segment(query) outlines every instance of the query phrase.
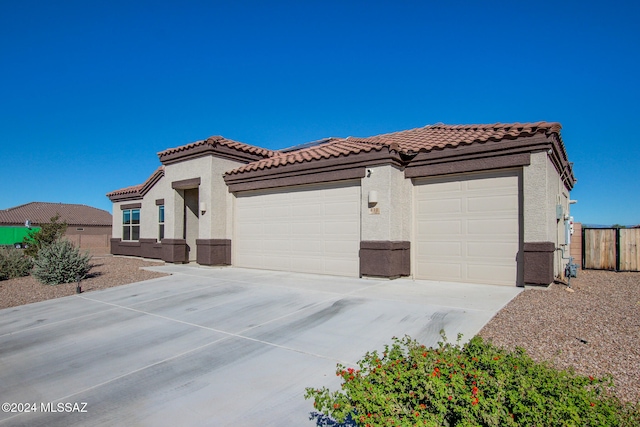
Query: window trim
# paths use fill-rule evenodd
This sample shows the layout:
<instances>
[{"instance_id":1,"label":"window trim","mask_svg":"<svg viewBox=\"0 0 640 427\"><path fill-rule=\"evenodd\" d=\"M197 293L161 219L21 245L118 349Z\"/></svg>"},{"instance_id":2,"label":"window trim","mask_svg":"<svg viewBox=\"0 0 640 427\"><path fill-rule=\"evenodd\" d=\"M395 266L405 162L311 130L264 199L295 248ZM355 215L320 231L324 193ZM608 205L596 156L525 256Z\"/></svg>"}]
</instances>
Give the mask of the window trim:
<instances>
[{"instance_id":1,"label":"window trim","mask_svg":"<svg viewBox=\"0 0 640 427\"><path fill-rule=\"evenodd\" d=\"M165 223L165 208L164 204L160 204L162 205L158 205L158 241L161 242L165 237L164 229Z\"/></svg>"},{"instance_id":2,"label":"window trim","mask_svg":"<svg viewBox=\"0 0 640 427\"><path fill-rule=\"evenodd\" d=\"M122 209L122 240L135 242L140 240L141 209L138 207L133 207L129 209ZM133 231L136 230L137 232L137 238L132 238L136 236L136 232ZM135 217L135 215L137 212L137 223Z\"/></svg>"}]
</instances>

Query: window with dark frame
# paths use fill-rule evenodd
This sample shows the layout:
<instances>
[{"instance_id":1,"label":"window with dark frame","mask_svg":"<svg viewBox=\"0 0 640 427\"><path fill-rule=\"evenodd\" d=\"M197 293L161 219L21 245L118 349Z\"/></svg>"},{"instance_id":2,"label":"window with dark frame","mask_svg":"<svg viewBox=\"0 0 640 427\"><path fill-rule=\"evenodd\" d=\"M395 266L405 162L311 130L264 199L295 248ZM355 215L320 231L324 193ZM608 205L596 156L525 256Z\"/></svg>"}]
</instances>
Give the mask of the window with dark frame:
<instances>
[{"instance_id":1,"label":"window with dark frame","mask_svg":"<svg viewBox=\"0 0 640 427\"><path fill-rule=\"evenodd\" d=\"M165 238L164 237L164 224L165 220L164 215L164 205L159 205L158 208L158 214L159 230L159 234L158 241L160 241Z\"/></svg>"},{"instance_id":2,"label":"window with dark frame","mask_svg":"<svg viewBox=\"0 0 640 427\"><path fill-rule=\"evenodd\" d=\"M122 211L123 213L123 240L135 241L139 240L140 234L140 209L126 209Z\"/></svg>"}]
</instances>

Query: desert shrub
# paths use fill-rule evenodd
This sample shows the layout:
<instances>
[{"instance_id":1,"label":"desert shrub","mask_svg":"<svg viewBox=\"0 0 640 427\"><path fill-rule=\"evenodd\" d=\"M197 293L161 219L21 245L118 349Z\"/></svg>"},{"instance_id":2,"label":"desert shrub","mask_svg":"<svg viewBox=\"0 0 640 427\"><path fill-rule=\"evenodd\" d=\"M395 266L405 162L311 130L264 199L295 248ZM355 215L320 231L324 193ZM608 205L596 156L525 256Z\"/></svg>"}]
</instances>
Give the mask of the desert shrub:
<instances>
[{"instance_id":1,"label":"desert shrub","mask_svg":"<svg viewBox=\"0 0 640 427\"><path fill-rule=\"evenodd\" d=\"M13 278L26 276L30 274L33 264L32 258L24 254L22 250L13 248L0 248L0 280L5 280Z\"/></svg>"},{"instance_id":2,"label":"desert shrub","mask_svg":"<svg viewBox=\"0 0 640 427\"><path fill-rule=\"evenodd\" d=\"M58 221L60 217L58 214L51 218L49 223L40 224L40 229L31 231L23 240L23 245L26 247L25 252L28 256L36 257L41 249L60 239L64 234L67 228L66 222L59 223Z\"/></svg>"},{"instance_id":3,"label":"desert shrub","mask_svg":"<svg viewBox=\"0 0 640 427\"><path fill-rule=\"evenodd\" d=\"M53 285L73 282L86 277L92 266L90 262L91 257L88 252L82 253L69 241L63 239L59 239L45 246L40 249L37 256L34 261L33 275L43 284Z\"/></svg>"},{"instance_id":4,"label":"desert shrub","mask_svg":"<svg viewBox=\"0 0 640 427\"><path fill-rule=\"evenodd\" d=\"M367 353L358 364L359 370L338 365L336 374L342 378L342 390L333 392L325 388L319 389L307 388L305 398L314 398L314 408L341 423L349 419L358 426L573 426L640 426L640 409L638 405L623 404L611 394L611 379L579 376L568 370L557 370L544 363L535 363L523 349L507 351L475 337L463 347L442 341L437 348L427 348L408 337L402 339L394 338L392 346L386 346L381 357L376 351Z\"/></svg>"}]
</instances>

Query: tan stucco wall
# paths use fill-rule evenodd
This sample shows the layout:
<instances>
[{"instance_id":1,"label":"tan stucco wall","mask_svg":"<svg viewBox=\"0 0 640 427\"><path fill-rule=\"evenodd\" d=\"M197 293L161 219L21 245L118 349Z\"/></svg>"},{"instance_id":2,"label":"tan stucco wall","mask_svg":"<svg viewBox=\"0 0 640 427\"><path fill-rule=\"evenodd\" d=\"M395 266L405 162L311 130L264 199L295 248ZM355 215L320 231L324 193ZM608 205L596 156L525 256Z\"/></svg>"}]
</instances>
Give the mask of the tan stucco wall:
<instances>
[{"instance_id":1,"label":"tan stucco wall","mask_svg":"<svg viewBox=\"0 0 640 427\"><path fill-rule=\"evenodd\" d=\"M158 239L159 235L159 216L158 207L155 202L158 199L162 199L164 194L169 186L167 180L163 177L147 192L143 198L141 212L141 238L149 238Z\"/></svg>"},{"instance_id":2,"label":"tan stucco wall","mask_svg":"<svg viewBox=\"0 0 640 427\"><path fill-rule=\"evenodd\" d=\"M412 209L411 194L412 185L410 180L405 178L402 170L390 165L368 167L366 171L371 171L370 176L365 176L361 181L361 226L362 234L361 241L409 241L411 236L410 230ZM373 207L380 213L370 213L370 207L368 200L370 191L376 191L378 196L378 203Z\"/></svg>"},{"instance_id":3,"label":"tan stucco wall","mask_svg":"<svg viewBox=\"0 0 640 427\"><path fill-rule=\"evenodd\" d=\"M560 203L565 214L569 215L569 192L562 181L559 174L550 160L546 151L531 153L531 162L529 166L524 167L523 174L524 235L524 242L553 242L557 248L565 247L565 226L564 217L558 220L556 216L556 206ZM566 260L562 260L562 252L558 249L554 256L554 273L556 277L562 274ZM570 247L566 246L565 251L567 258Z\"/></svg>"},{"instance_id":4,"label":"tan stucco wall","mask_svg":"<svg viewBox=\"0 0 640 427\"><path fill-rule=\"evenodd\" d=\"M164 180L168 183L165 192L165 236L172 238L182 238L182 232L183 202L179 192L171 188L171 182L195 178L200 178L199 193L199 203L205 203L207 208L206 212L200 216L198 238L205 239L231 239L231 233L232 221L230 224L232 200L232 196L229 192L223 178L225 172L237 167L243 163L209 156L173 163L165 167L165 175Z\"/></svg>"}]
</instances>

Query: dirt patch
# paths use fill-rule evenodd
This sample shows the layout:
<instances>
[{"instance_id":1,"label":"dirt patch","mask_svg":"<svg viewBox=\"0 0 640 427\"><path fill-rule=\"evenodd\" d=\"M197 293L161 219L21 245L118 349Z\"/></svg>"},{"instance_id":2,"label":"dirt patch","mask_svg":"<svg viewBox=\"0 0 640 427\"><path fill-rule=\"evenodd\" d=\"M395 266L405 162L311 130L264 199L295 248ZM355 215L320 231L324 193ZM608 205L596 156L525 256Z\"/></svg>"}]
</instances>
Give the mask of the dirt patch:
<instances>
[{"instance_id":1,"label":"dirt patch","mask_svg":"<svg viewBox=\"0 0 640 427\"><path fill-rule=\"evenodd\" d=\"M573 367L578 374L598 376L612 374L616 387L616 393L621 400L636 402L640 400L640 273L619 273L604 271L580 270L577 279L572 279L571 287L575 292L568 292L566 286L554 284L545 290L525 290L504 308L480 331L480 335L498 345L509 348L522 347L537 361L549 361L555 366L561 368Z\"/></svg>"},{"instance_id":2,"label":"dirt patch","mask_svg":"<svg viewBox=\"0 0 640 427\"><path fill-rule=\"evenodd\" d=\"M157 266L165 263L151 262L133 258L93 255L91 262L94 266L87 277L81 283L82 292L88 292L145 280L166 276L166 274L142 270L140 267ZM0 281L0 309L61 297L75 294L77 283L72 283L56 285L43 285L32 276Z\"/></svg>"}]
</instances>

